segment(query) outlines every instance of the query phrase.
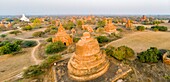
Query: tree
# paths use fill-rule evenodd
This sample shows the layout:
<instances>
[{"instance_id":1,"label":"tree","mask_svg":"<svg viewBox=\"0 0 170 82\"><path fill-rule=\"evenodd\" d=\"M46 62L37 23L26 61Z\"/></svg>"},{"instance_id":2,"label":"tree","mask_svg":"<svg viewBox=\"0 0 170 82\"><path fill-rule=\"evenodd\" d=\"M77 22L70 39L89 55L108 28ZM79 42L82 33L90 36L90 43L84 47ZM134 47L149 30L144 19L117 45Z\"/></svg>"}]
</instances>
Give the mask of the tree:
<instances>
[{"instance_id":1,"label":"tree","mask_svg":"<svg viewBox=\"0 0 170 82\"><path fill-rule=\"evenodd\" d=\"M63 27L68 30L70 30L75 27L75 24L71 21L66 22L68 23L64 23Z\"/></svg>"},{"instance_id":2,"label":"tree","mask_svg":"<svg viewBox=\"0 0 170 82\"><path fill-rule=\"evenodd\" d=\"M115 48L111 46L107 47L105 50L107 55L111 56L119 60L127 59L128 58L134 56L135 53L134 52L131 48L125 46L121 46L117 48Z\"/></svg>"},{"instance_id":3,"label":"tree","mask_svg":"<svg viewBox=\"0 0 170 82\"><path fill-rule=\"evenodd\" d=\"M40 66L36 65L32 65L34 66L30 66L28 69L24 70L24 72L23 77L26 78L35 77L40 75L44 73L44 72L41 68L40 70Z\"/></svg>"},{"instance_id":4,"label":"tree","mask_svg":"<svg viewBox=\"0 0 170 82\"><path fill-rule=\"evenodd\" d=\"M98 36L97 39L99 43L109 42L109 39L105 36Z\"/></svg>"},{"instance_id":5,"label":"tree","mask_svg":"<svg viewBox=\"0 0 170 82\"><path fill-rule=\"evenodd\" d=\"M51 30L50 33L52 35L56 34L57 32L57 30Z\"/></svg>"},{"instance_id":6,"label":"tree","mask_svg":"<svg viewBox=\"0 0 170 82\"><path fill-rule=\"evenodd\" d=\"M28 31L32 30L32 27L30 25L26 25L28 26L22 27L22 30Z\"/></svg>"},{"instance_id":7,"label":"tree","mask_svg":"<svg viewBox=\"0 0 170 82\"><path fill-rule=\"evenodd\" d=\"M167 27L163 26L152 26L151 29L153 30L158 29L160 31L167 31L169 29Z\"/></svg>"},{"instance_id":8,"label":"tree","mask_svg":"<svg viewBox=\"0 0 170 82\"><path fill-rule=\"evenodd\" d=\"M51 43L47 45L45 51L47 54L51 54L60 52L66 49L67 47L60 41L56 41L58 42Z\"/></svg>"},{"instance_id":9,"label":"tree","mask_svg":"<svg viewBox=\"0 0 170 82\"><path fill-rule=\"evenodd\" d=\"M105 21L100 20L99 22L98 20L97 27L104 27L105 25Z\"/></svg>"},{"instance_id":10,"label":"tree","mask_svg":"<svg viewBox=\"0 0 170 82\"><path fill-rule=\"evenodd\" d=\"M12 31L8 34L14 34L16 37L19 33L23 33L21 31L17 30L13 31Z\"/></svg>"},{"instance_id":11,"label":"tree","mask_svg":"<svg viewBox=\"0 0 170 82\"><path fill-rule=\"evenodd\" d=\"M37 42L35 41L23 41L21 44L22 47L25 48L29 47L33 47L37 45Z\"/></svg>"},{"instance_id":12,"label":"tree","mask_svg":"<svg viewBox=\"0 0 170 82\"><path fill-rule=\"evenodd\" d=\"M162 55L160 51L155 47L151 47L150 49L147 49L147 51L142 51L144 52L139 53L137 57L138 57L139 61L144 62L148 62L155 63L162 59Z\"/></svg>"},{"instance_id":13,"label":"tree","mask_svg":"<svg viewBox=\"0 0 170 82\"><path fill-rule=\"evenodd\" d=\"M52 37L48 38L45 40L48 42L52 42Z\"/></svg>"},{"instance_id":14,"label":"tree","mask_svg":"<svg viewBox=\"0 0 170 82\"><path fill-rule=\"evenodd\" d=\"M42 31L38 31L36 32L35 32L31 35L34 37L42 37L45 33Z\"/></svg>"},{"instance_id":15,"label":"tree","mask_svg":"<svg viewBox=\"0 0 170 82\"><path fill-rule=\"evenodd\" d=\"M4 39L7 35L6 34L2 34L1 36L0 34L0 37Z\"/></svg>"},{"instance_id":16,"label":"tree","mask_svg":"<svg viewBox=\"0 0 170 82\"><path fill-rule=\"evenodd\" d=\"M81 20L77 20L77 27L81 28L83 23L82 22Z\"/></svg>"},{"instance_id":17,"label":"tree","mask_svg":"<svg viewBox=\"0 0 170 82\"><path fill-rule=\"evenodd\" d=\"M145 27L143 26L138 26L135 28L139 31L144 31L145 29Z\"/></svg>"},{"instance_id":18,"label":"tree","mask_svg":"<svg viewBox=\"0 0 170 82\"><path fill-rule=\"evenodd\" d=\"M17 52L21 50L21 49L20 45L13 43L8 43L10 42L7 43L4 45L0 47L0 55L9 54L11 54L13 52Z\"/></svg>"}]
</instances>

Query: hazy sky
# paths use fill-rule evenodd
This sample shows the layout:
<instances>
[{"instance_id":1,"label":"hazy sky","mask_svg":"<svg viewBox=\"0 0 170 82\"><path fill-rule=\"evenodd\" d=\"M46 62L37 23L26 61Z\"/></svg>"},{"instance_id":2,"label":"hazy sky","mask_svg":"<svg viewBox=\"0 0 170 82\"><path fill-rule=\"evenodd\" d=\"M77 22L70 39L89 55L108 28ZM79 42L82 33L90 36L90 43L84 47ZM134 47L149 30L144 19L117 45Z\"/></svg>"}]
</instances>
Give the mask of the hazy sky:
<instances>
[{"instance_id":1,"label":"hazy sky","mask_svg":"<svg viewBox=\"0 0 170 82\"><path fill-rule=\"evenodd\" d=\"M23 14L30 15L52 15L71 14L117 14L115 15L124 14L157 14L155 15L162 14L166 14L170 15L170 0L0 0L0 15L19 15Z\"/></svg>"}]
</instances>

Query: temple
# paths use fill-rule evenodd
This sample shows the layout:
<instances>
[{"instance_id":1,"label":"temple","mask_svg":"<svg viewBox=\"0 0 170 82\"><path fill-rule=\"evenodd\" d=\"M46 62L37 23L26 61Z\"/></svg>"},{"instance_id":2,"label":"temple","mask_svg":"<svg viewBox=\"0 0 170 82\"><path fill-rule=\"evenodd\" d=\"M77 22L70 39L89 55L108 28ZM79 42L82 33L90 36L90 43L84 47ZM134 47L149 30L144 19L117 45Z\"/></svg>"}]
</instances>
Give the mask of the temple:
<instances>
[{"instance_id":1,"label":"temple","mask_svg":"<svg viewBox=\"0 0 170 82\"><path fill-rule=\"evenodd\" d=\"M24 13L20 19L22 21L24 21L29 22L30 20L26 17L25 17Z\"/></svg>"},{"instance_id":2,"label":"temple","mask_svg":"<svg viewBox=\"0 0 170 82\"><path fill-rule=\"evenodd\" d=\"M132 24L130 20L128 18L128 20L125 26L127 28L131 28L132 26Z\"/></svg>"},{"instance_id":3,"label":"temple","mask_svg":"<svg viewBox=\"0 0 170 82\"><path fill-rule=\"evenodd\" d=\"M93 28L89 25L82 25L82 29L85 30L87 30L89 32L94 32Z\"/></svg>"},{"instance_id":4,"label":"temple","mask_svg":"<svg viewBox=\"0 0 170 82\"><path fill-rule=\"evenodd\" d=\"M105 27L104 28L106 32L111 33L116 32L116 26L113 25L112 20L111 18L107 18L106 20L105 18Z\"/></svg>"},{"instance_id":5,"label":"temple","mask_svg":"<svg viewBox=\"0 0 170 82\"><path fill-rule=\"evenodd\" d=\"M140 20L142 21L146 21L147 19L148 18L144 15L143 15Z\"/></svg>"},{"instance_id":6,"label":"temple","mask_svg":"<svg viewBox=\"0 0 170 82\"><path fill-rule=\"evenodd\" d=\"M68 46L73 43L73 40L71 36L70 38L70 35L66 33L66 32L61 23L60 24L60 25L58 29L58 32L56 33L54 38L52 38L52 42L61 41L62 42L67 46Z\"/></svg>"},{"instance_id":7,"label":"temple","mask_svg":"<svg viewBox=\"0 0 170 82\"><path fill-rule=\"evenodd\" d=\"M109 62L106 58L106 57L105 53L101 51L97 40L91 37L89 32L85 32L81 38L76 45L76 50L73 54L69 61L67 66L68 68L68 74L71 78L72 79L78 81L86 81L94 79L102 75L107 71L109 66Z\"/></svg>"}]
</instances>

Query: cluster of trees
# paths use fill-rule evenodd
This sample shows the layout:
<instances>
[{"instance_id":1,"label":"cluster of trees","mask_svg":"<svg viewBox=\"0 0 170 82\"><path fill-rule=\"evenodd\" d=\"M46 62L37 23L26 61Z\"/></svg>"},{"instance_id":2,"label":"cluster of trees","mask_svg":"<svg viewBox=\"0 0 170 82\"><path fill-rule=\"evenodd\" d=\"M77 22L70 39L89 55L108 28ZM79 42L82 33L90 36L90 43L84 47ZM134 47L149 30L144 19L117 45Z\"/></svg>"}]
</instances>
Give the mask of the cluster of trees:
<instances>
[{"instance_id":1,"label":"cluster of trees","mask_svg":"<svg viewBox=\"0 0 170 82\"><path fill-rule=\"evenodd\" d=\"M105 25L105 21L101 20L97 22L97 27L104 27Z\"/></svg>"},{"instance_id":2,"label":"cluster of trees","mask_svg":"<svg viewBox=\"0 0 170 82\"><path fill-rule=\"evenodd\" d=\"M2 42L0 42L0 55L9 54L16 52L19 52L21 50L21 46L18 44L14 42L4 41Z\"/></svg>"},{"instance_id":3,"label":"cluster of trees","mask_svg":"<svg viewBox=\"0 0 170 82\"><path fill-rule=\"evenodd\" d=\"M96 37L99 43L102 43L109 42L109 38L105 36L99 36L97 37Z\"/></svg>"},{"instance_id":4,"label":"cluster of trees","mask_svg":"<svg viewBox=\"0 0 170 82\"><path fill-rule=\"evenodd\" d=\"M52 42L52 37L50 37L45 40L48 42Z\"/></svg>"},{"instance_id":5,"label":"cluster of trees","mask_svg":"<svg viewBox=\"0 0 170 82\"><path fill-rule=\"evenodd\" d=\"M145 29L145 27L143 26L138 26L135 28L139 31L144 31Z\"/></svg>"},{"instance_id":6,"label":"cluster of trees","mask_svg":"<svg viewBox=\"0 0 170 82\"><path fill-rule=\"evenodd\" d=\"M22 26L22 30L27 31L29 31L33 29L32 26L28 25L27 25L23 27Z\"/></svg>"},{"instance_id":7,"label":"cluster of trees","mask_svg":"<svg viewBox=\"0 0 170 82\"><path fill-rule=\"evenodd\" d=\"M82 22L81 20L77 20L77 24L76 24L78 28L81 28L83 23Z\"/></svg>"},{"instance_id":8,"label":"cluster of trees","mask_svg":"<svg viewBox=\"0 0 170 82\"><path fill-rule=\"evenodd\" d=\"M81 38L78 38L74 37L73 40L73 42L77 43L80 39Z\"/></svg>"},{"instance_id":9,"label":"cluster of trees","mask_svg":"<svg viewBox=\"0 0 170 82\"><path fill-rule=\"evenodd\" d=\"M71 29L76 27L76 26L72 21L68 21L68 22L63 24L63 27L68 30L72 30Z\"/></svg>"},{"instance_id":10,"label":"cluster of trees","mask_svg":"<svg viewBox=\"0 0 170 82\"><path fill-rule=\"evenodd\" d=\"M18 30L14 30L14 31L9 32L9 34L13 34L17 36L19 33L23 33L22 32Z\"/></svg>"},{"instance_id":11,"label":"cluster of trees","mask_svg":"<svg viewBox=\"0 0 170 82\"><path fill-rule=\"evenodd\" d=\"M151 29L155 31L167 31L169 29L167 27L163 26L152 26Z\"/></svg>"},{"instance_id":12,"label":"cluster of trees","mask_svg":"<svg viewBox=\"0 0 170 82\"><path fill-rule=\"evenodd\" d=\"M35 41L23 41L22 40L21 45L23 48L33 47L37 45L37 42Z\"/></svg>"},{"instance_id":13,"label":"cluster of trees","mask_svg":"<svg viewBox=\"0 0 170 82\"><path fill-rule=\"evenodd\" d=\"M154 21L144 21L143 24L146 25L158 25L165 22L161 21L163 20L160 21L156 20Z\"/></svg>"},{"instance_id":14,"label":"cluster of trees","mask_svg":"<svg viewBox=\"0 0 170 82\"><path fill-rule=\"evenodd\" d=\"M138 57L139 61L143 62L147 62L148 64L148 62L153 63L157 62L162 59L162 55L160 51L155 47L150 47L152 48L148 49L147 50L140 53L139 53L137 57Z\"/></svg>"},{"instance_id":15,"label":"cluster of trees","mask_svg":"<svg viewBox=\"0 0 170 82\"><path fill-rule=\"evenodd\" d=\"M29 67L28 69L24 70L23 77L26 78L36 77L40 75L41 75L46 72L53 63L58 60L61 59L61 55L56 54L54 55L50 56L46 59L39 65L34 65Z\"/></svg>"},{"instance_id":16,"label":"cluster of trees","mask_svg":"<svg viewBox=\"0 0 170 82\"><path fill-rule=\"evenodd\" d=\"M130 57L134 56L135 53L134 52L132 49L126 46L121 46L117 48L115 48L111 46L107 47L105 50L107 55L115 58L118 60L123 60Z\"/></svg>"},{"instance_id":17,"label":"cluster of trees","mask_svg":"<svg viewBox=\"0 0 170 82\"><path fill-rule=\"evenodd\" d=\"M56 26L50 26L43 32L51 35L52 35L56 34L58 29L57 28Z\"/></svg>"},{"instance_id":18,"label":"cluster of trees","mask_svg":"<svg viewBox=\"0 0 170 82\"><path fill-rule=\"evenodd\" d=\"M63 51L67 48L61 41L56 41L58 42L51 43L46 46L45 52L48 54L52 54L57 53Z\"/></svg>"}]
</instances>

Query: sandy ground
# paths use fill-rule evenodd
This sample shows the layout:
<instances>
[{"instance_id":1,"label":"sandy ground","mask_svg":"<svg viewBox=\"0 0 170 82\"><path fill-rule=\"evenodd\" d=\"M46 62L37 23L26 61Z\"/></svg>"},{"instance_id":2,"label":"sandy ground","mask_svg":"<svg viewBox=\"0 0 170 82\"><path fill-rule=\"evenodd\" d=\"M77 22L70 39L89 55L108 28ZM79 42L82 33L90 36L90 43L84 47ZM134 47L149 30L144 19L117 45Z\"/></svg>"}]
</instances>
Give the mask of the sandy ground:
<instances>
[{"instance_id":1,"label":"sandy ground","mask_svg":"<svg viewBox=\"0 0 170 82\"><path fill-rule=\"evenodd\" d=\"M147 31L143 32L136 32L132 34L129 34L124 37L123 38L112 42L107 45L111 45L115 47L116 47L120 46L125 45L133 49L134 51L139 52L143 51L151 47L156 47L160 49L169 49L170 51L170 32L156 32L150 31Z\"/></svg>"},{"instance_id":2,"label":"sandy ground","mask_svg":"<svg viewBox=\"0 0 170 82\"><path fill-rule=\"evenodd\" d=\"M33 36L31 35L35 32L39 31L43 31L47 28L41 28L39 29L35 29L31 31L22 31L22 33L17 35L17 38L18 37L22 38L27 39ZM14 34L8 34L7 38L8 37L16 37Z\"/></svg>"},{"instance_id":3,"label":"sandy ground","mask_svg":"<svg viewBox=\"0 0 170 82\"><path fill-rule=\"evenodd\" d=\"M0 82L4 82L2 81L5 80L14 76L17 74L21 73L23 70L25 68L33 64L35 62L31 60L32 58L31 59L31 54L32 48L25 48L27 49L23 49L23 52L15 55L16 56L6 56L8 55L1 56L1 59L5 59L6 60L1 60L0 63L0 77L1 75L0 80Z\"/></svg>"}]
</instances>

